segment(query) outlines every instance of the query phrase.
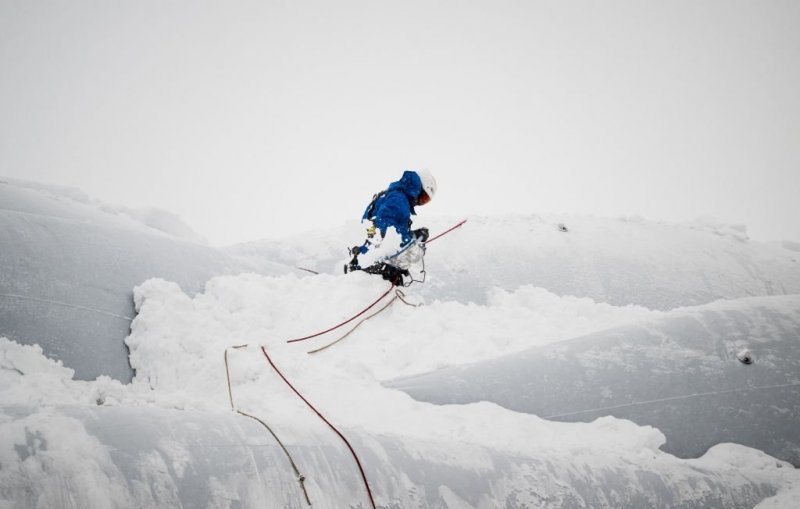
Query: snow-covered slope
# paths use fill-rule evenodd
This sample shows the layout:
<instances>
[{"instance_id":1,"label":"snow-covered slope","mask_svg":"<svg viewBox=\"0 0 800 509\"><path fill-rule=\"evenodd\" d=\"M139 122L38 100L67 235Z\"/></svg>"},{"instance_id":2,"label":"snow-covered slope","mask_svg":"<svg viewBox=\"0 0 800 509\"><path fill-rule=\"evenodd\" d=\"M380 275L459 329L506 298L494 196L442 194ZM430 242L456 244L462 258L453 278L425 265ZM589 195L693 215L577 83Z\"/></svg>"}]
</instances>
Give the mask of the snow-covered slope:
<instances>
[{"instance_id":1,"label":"snow-covered slope","mask_svg":"<svg viewBox=\"0 0 800 509\"><path fill-rule=\"evenodd\" d=\"M585 297L615 305L635 304L659 310L707 303L717 299L800 293L800 252L778 245L749 241L743 227L715 224L709 221L683 225L652 222L637 218L605 218L531 215L527 216L471 217L463 227L430 245L426 259L429 278L419 292L428 298L465 302L486 303L487 289L494 287L512 290L524 285L540 287L558 295ZM260 241L231 248L235 253L255 255L328 273L340 273L346 256L346 247L363 242L363 228L354 223L332 232L316 232L277 241ZM414 225L430 225L432 234L445 230L459 221L436 218L419 218ZM557 229L558 224L566 225L567 233Z\"/></svg>"},{"instance_id":2,"label":"snow-covered slope","mask_svg":"<svg viewBox=\"0 0 800 509\"><path fill-rule=\"evenodd\" d=\"M307 507L301 483L315 507L370 507L369 492L379 507L752 507L759 503L791 507L800 491L800 473L788 463L746 445L758 445L779 456L798 443L792 418L797 409L800 271L792 248L748 242L740 227L662 225L639 220L523 217L477 218L428 246L426 283L408 288L402 302L383 280L361 273L339 274L345 247L360 241L357 227L217 250L181 240L88 202L6 183L0 226L0 240L14 247L3 257L1 337L26 326L26 338L0 338L0 505L62 507ZM82 381L88 371L119 360L120 350L104 350L103 342L121 345L124 334L105 319L123 320L132 300L136 313L125 341L135 375L128 385L107 377ZM404 388L420 397L439 398L428 381L455 372L481 372L486 388L464 375L456 392L473 403L434 405L387 386L388 380L416 376ZM287 342L340 324L375 301L374 316L303 341ZM694 458L682 459L662 450L665 443L695 439ZM545 417L594 410L593 422L556 422ZM731 356L741 347L751 348L756 363L743 366ZM731 415L754 419L745 431L725 424ZM639 410L627 420L605 415L624 405ZM682 428L656 418L672 411L690 425ZM455 222L440 218L429 223L434 234ZM307 353L338 338L342 341L316 354ZM313 276L293 266L330 272ZM543 409L526 406L541 399L550 403Z\"/></svg>"},{"instance_id":3,"label":"snow-covered slope","mask_svg":"<svg viewBox=\"0 0 800 509\"><path fill-rule=\"evenodd\" d=\"M546 346L538 346L503 356L392 381L387 386L403 390L416 399L439 404L462 404L488 400L510 409L557 420L589 422L601 416L610 415L659 428L666 435L664 450L683 457L697 457L719 442L733 442L753 447L800 466L800 295L747 298L676 310ZM740 362L741 352L749 352L750 364Z\"/></svg>"},{"instance_id":4,"label":"snow-covered slope","mask_svg":"<svg viewBox=\"0 0 800 509\"><path fill-rule=\"evenodd\" d=\"M252 270L275 274L288 272L289 268L263 262L256 266L201 244L174 237L175 231L194 238L175 217L168 213L149 210L141 213L95 202L77 190L10 180L6 179L0 183L0 334L25 344L39 343L50 357L63 360L82 379L93 379L99 375L108 375L129 382L132 375L123 341L134 315L132 287L150 277L165 277L177 282L190 293L201 290L206 280L214 275ZM144 217L150 225L133 218Z\"/></svg>"}]
</instances>

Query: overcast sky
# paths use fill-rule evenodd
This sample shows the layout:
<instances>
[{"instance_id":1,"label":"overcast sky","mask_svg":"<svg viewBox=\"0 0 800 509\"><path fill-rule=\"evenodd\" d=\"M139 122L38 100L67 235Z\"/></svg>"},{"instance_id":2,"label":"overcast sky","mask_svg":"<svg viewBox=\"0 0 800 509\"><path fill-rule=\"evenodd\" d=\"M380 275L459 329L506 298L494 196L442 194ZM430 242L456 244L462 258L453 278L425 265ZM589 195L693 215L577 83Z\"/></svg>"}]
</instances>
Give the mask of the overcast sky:
<instances>
[{"instance_id":1,"label":"overcast sky","mask_svg":"<svg viewBox=\"0 0 800 509\"><path fill-rule=\"evenodd\" d=\"M52 1L0 0L0 175L78 187L102 201L135 207L154 206L174 212L216 245L333 227L359 216L372 195L408 168L427 167L439 180L439 195L423 212L438 215L563 212L606 216L639 215L655 220L682 221L709 215L725 222L746 224L752 238L800 240L800 2L795 0L577 1L198 1Z\"/></svg>"}]
</instances>

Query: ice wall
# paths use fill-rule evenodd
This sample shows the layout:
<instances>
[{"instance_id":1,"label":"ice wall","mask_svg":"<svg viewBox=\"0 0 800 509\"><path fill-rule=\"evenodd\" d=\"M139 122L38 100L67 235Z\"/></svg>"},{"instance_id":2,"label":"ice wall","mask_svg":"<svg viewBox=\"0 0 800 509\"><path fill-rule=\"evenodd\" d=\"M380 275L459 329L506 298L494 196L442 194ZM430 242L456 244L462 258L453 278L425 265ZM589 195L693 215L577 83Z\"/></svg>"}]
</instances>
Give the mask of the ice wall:
<instances>
[{"instance_id":1,"label":"ice wall","mask_svg":"<svg viewBox=\"0 0 800 509\"><path fill-rule=\"evenodd\" d=\"M125 215L112 213L82 199L79 192L50 187L45 189L11 181L0 184L0 335L24 344L39 343L50 357L61 360L76 371L76 378L87 380L106 374L122 381L131 381L132 374L124 342L134 315L132 292L134 286L151 277L163 277L177 282L188 292L199 292L207 280L217 274L255 270L270 273L281 273L291 269L263 261L256 266L201 244L185 241L148 226Z\"/></svg>"}]
</instances>

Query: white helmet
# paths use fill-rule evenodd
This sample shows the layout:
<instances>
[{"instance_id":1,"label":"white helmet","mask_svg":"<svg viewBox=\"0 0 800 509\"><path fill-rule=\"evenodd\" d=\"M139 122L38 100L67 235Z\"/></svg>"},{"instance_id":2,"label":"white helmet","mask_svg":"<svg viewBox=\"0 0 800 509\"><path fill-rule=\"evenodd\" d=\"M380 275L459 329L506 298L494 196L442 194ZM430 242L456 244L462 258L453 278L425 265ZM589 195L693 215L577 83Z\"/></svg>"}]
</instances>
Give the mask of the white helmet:
<instances>
[{"instance_id":1,"label":"white helmet","mask_svg":"<svg viewBox=\"0 0 800 509\"><path fill-rule=\"evenodd\" d=\"M422 190L426 193L432 200L437 190L437 184L435 179L427 169L423 169L421 170L416 170L416 172L420 178L422 185Z\"/></svg>"}]
</instances>

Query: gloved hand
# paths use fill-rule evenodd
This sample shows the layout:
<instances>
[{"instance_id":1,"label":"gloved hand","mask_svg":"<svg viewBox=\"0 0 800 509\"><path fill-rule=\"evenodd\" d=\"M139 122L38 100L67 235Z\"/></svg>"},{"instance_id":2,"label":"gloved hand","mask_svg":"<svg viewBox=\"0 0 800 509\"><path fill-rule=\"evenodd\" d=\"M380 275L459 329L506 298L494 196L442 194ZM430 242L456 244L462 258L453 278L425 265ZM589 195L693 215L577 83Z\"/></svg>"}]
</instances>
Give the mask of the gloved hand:
<instances>
[{"instance_id":1,"label":"gloved hand","mask_svg":"<svg viewBox=\"0 0 800 509\"><path fill-rule=\"evenodd\" d=\"M415 230L412 231L416 239L420 242L426 242L429 237L429 230L425 227Z\"/></svg>"}]
</instances>

